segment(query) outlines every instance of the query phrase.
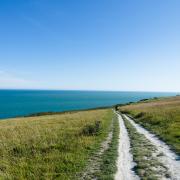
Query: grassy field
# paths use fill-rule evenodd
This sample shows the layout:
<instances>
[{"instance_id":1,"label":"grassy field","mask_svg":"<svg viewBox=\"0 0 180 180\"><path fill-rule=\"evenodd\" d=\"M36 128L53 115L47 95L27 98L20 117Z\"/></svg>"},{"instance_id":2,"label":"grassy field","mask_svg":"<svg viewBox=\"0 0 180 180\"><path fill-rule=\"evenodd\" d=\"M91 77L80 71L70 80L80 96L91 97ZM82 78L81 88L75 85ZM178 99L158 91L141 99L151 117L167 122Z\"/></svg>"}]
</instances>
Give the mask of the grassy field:
<instances>
[{"instance_id":1,"label":"grassy field","mask_svg":"<svg viewBox=\"0 0 180 180\"><path fill-rule=\"evenodd\" d=\"M91 111L86 111L62 114L60 115L51 115L35 117L22 118L18 118L0 121L0 179L52 179L77 179L77 174L83 170L90 156L97 150L101 143L106 137L108 133L110 125L112 122L113 112L110 110L93 110Z\"/></svg>"},{"instance_id":2,"label":"grassy field","mask_svg":"<svg viewBox=\"0 0 180 180\"><path fill-rule=\"evenodd\" d=\"M157 135L173 148L179 155L180 153L180 96L176 96L176 97L163 98L148 100L136 103L133 103L129 105L123 106L119 106L118 109L122 112L127 113L134 117L136 122L140 124L151 131Z\"/></svg>"}]
</instances>

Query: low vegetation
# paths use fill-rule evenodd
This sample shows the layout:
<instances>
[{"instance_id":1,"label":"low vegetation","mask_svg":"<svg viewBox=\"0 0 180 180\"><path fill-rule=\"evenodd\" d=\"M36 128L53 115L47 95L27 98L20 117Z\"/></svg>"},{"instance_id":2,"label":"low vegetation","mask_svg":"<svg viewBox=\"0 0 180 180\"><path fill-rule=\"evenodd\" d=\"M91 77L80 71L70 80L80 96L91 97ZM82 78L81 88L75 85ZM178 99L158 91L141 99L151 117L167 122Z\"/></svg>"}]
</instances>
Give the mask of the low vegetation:
<instances>
[{"instance_id":1,"label":"low vegetation","mask_svg":"<svg viewBox=\"0 0 180 180\"><path fill-rule=\"evenodd\" d=\"M94 179L103 180L107 179L108 180L113 180L114 178L115 173L117 169L116 165L116 161L118 154L118 148L119 128L119 122L117 117L118 116L114 114L113 120L111 126L109 127L110 129L109 133L105 140L102 142L100 147L99 150L94 153L90 158L88 162L87 166L82 174L81 174L79 179L88 180Z\"/></svg>"},{"instance_id":2,"label":"low vegetation","mask_svg":"<svg viewBox=\"0 0 180 180\"><path fill-rule=\"evenodd\" d=\"M160 154L157 154L156 149L144 135L138 133L137 131L129 121L124 118L124 121L127 128L130 139L131 145L131 153L133 154L133 158L136 164L135 168L134 169L137 175L143 180L151 180L162 179L165 177L169 177L169 174L167 173L167 169L162 165L158 159L158 156L160 156Z\"/></svg>"},{"instance_id":3,"label":"low vegetation","mask_svg":"<svg viewBox=\"0 0 180 180\"><path fill-rule=\"evenodd\" d=\"M113 128L113 134L111 144L110 142L109 147L105 152L102 157L101 165L100 168L100 172L97 177L100 179L105 180L105 179L109 180L113 180L114 178L115 172L116 174L117 168L116 163L118 155L118 146L119 130L120 130L119 126L119 122L117 116L117 114L115 118L114 117Z\"/></svg>"},{"instance_id":4,"label":"low vegetation","mask_svg":"<svg viewBox=\"0 0 180 180\"><path fill-rule=\"evenodd\" d=\"M50 115L34 117L18 118L0 121L0 179L63 179L77 179L77 174L84 170L84 169L87 164L88 160L94 152L98 149L109 133L109 128L112 123L113 111L106 109L108 110L97 110L68 113L58 115Z\"/></svg>"},{"instance_id":5,"label":"low vegetation","mask_svg":"<svg viewBox=\"0 0 180 180\"><path fill-rule=\"evenodd\" d=\"M81 133L79 134L86 136L98 135L100 133L101 127L101 121L95 121L95 123L93 124L89 124L87 125L83 128Z\"/></svg>"},{"instance_id":6,"label":"low vegetation","mask_svg":"<svg viewBox=\"0 0 180 180\"><path fill-rule=\"evenodd\" d=\"M160 138L168 144L179 154L180 154L180 96L175 96L177 97L163 98L156 98L151 100L147 100L120 107L119 105L118 109L122 112L127 113L134 117L136 122L140 124L154 133Z\"/></svg>"}]
</instances>

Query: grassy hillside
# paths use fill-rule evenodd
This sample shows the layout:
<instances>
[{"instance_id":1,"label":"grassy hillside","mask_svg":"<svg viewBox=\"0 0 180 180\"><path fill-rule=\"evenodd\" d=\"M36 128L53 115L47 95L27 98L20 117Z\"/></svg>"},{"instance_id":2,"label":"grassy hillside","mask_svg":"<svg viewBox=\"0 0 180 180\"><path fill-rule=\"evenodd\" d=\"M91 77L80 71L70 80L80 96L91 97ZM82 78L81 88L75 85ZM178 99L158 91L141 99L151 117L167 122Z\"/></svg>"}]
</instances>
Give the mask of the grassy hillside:
<instances>
[{"instance_id":1,"label":"grassy hillside","mask_svg":"<svg viewBox=\"0 0 180 180\"><path fill-rule=\"evenodd\" d=\"M105 138L107 136L112 119L114 113L110 110L91 110L93 111L88 111L69 113L58 115L51 115L35 117L21 118L17 118L9 120L0 120L0 127L0 179L56 179L54 178L63 179L74 179L78 172L82 171L86 164L88 159L99 146L100 144Z\"/></svg>"},{"instance_id":2,"label":"grassy hillside","mask_svg":"<svg viewBox=\"0 0 180 180\"><path fill-rule=\"evenodd\" d=\"M137 122L142 125L156 134L171 146L176 152L180 154L180 96L176 96L178 97L163 98L150 100L146 100L141 102L135 103L125 106L119 107L118 109L123 112L131 114L136 120L136 122Z\"/></svg>"}]
</instances>

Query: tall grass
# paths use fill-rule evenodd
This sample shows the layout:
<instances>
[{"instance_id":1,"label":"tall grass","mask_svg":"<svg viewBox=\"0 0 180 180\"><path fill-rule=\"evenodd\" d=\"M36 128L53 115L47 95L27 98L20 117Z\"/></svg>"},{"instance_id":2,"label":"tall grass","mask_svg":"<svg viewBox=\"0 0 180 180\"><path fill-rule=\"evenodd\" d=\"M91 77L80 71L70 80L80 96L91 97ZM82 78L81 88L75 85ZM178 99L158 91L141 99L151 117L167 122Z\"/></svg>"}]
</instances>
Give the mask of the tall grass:
<instances>
[{"instance_id":1,"label":"tall grass","mask_svg":"<svg viewBox=\"0 0 180 180\"><path fill-rule=\"evenodd\" d=\"M131 114L135 119L135 121L151 131L157 135L162 139L168 144L179 154L180 154L180 97L178 96L176 97L166 98L162 98L154 100L150 100L145 102L136 103L126 106L119 107L119 110L123 112Z\"/></svg>"},{"instance_id":2,"label":"tall grass","mask_svg":"<svg viewBox=\"0 0 180 180\"><path fill-rule=\"evenodd\" d=\"M0 121L0 179L56 179L54 178L63 179L76 179L76 174L82 171L86 164L88 159L95 150L96 150L107 135L111 121L114 113L110 110L93 110L91 111L76 112L68 114L68 113L60 115L52 115L24 118L18 118L10 120L4 120ZM88 125L97 127L96 122L100 122L100 128L98 125L98 133L94 134L89 134L87 135L82 133L84 128Z\"/></svg>"}]
</instances>

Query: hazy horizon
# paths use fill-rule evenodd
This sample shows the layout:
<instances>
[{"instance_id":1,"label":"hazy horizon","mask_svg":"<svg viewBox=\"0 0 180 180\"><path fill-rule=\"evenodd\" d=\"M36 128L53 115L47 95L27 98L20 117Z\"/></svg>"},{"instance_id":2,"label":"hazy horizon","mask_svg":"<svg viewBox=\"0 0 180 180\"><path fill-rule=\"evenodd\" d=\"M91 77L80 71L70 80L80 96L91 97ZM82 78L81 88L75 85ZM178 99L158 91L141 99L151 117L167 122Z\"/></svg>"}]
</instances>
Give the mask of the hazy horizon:
<instances>
[{"instance_id":1,"label":"hazy horizon","mask_svg":"<svg viewBox=\"0 0 180 180\"><path fill-rule=\"evenodd\" d=\"M85 91L89 92L87 91L92 92L138 92L142 93L140 92L144 93L142 92L147 93L145 92L150 93L177 93L178 96L180 92L180 91L150 91L134 90L102 90L104 89L100 90L92 89L91 90L87 89L27 89L23 88L25 89L21 88L22 89L11 88L7 89L9 88L0 88L0 90L10 90L14 91L12 90L22 91L20 90L25 91Z\"/></svg>"},{"instance_id":2,"label":"hazy horizon","mask_svg":"<svg viewBox=\"0 0 180 180\"><path fill-rule=\"evenodd\" d=\"M0 89L61 90L131 91L152 92L180 92L180 85L179 81L180 73L179 69L180 65L180 25L179 21L180 15L180 1L158 0L145 1L139 0L134 1L102 0L95 1L87 0L88 1L79 0L75 1L71 0L54 1L46 0L8 0L6 1L0 1L0 20L1 24L0 33L0 47L1 51L0 56Z\"/></svg>"}]
</instances>

